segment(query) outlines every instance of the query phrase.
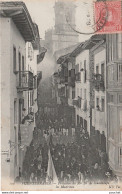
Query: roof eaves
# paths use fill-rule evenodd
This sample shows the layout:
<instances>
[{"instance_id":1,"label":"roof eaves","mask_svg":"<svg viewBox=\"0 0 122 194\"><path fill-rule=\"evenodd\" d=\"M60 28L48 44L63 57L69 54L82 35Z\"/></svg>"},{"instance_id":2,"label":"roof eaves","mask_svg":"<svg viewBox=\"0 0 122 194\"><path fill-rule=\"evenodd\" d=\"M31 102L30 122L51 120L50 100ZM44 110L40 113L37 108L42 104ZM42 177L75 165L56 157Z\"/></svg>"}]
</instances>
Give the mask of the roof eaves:
<instances>
[{"instance_id":1,"label":"roof eaves","mask_svg":"<svg viewBox=\"0 0 122 194\"><path fill-rule=\"evenodd\" d=\"M30 15L26 6L24 2L20 1L15 1L17 2L0 2L0 15L3 12L5 12L5 17L9 17L12 18L12 19L21 33L23 37L26 40L24 41L32 40L30 41L35 40L36 35L35 32L33 23ZM28 38L26 38L26 34L24 37L24 33L22 29L21 30L21 25L19 26L20 19L22 19L25 18L25 21L23 21L28 27L28 28L30 32L30 37ZM22 11L22 13L16 12L16 14L10 14L9 11L20 11L18 10ZM17 18L18 16L18 20Z\"/></svg>"}]
</instances>

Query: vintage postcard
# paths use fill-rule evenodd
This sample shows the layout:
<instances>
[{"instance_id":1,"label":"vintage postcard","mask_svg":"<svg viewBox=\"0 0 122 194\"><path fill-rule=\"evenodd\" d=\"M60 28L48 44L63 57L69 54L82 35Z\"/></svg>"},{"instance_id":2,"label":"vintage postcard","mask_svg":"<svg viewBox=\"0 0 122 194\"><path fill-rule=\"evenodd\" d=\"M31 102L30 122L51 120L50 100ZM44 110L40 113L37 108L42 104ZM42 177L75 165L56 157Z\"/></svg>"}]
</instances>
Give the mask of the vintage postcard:
<instances>
[{"instance_id":1,"label":"vintage postcard","mask_svg":"<svg viewBox=\"0 0 122 194\"><path fill-rule=\"evenodd\" d=\"M18 0L4 0L0 2L0 64L1 80L0 84L1 116L1 191L39 191L50 190L90 191L94 190L99 191L121 191L122 173L122 4L121 0Z\"/></svg>"}]
</instances>

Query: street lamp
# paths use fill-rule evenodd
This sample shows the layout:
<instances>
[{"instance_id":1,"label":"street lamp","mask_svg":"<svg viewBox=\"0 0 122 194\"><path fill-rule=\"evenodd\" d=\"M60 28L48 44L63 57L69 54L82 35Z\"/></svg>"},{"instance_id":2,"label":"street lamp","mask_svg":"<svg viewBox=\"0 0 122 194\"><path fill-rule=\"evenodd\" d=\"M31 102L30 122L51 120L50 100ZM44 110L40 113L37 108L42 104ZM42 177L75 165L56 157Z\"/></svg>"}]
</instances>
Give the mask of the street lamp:
<instances>
[{"instance_id":1,"label":"street lamp","mask_svg":"<svg viewBox=\"0 0 122 194\"><path fill-rule=\"evenodd\" d=\"M18 143L12 142L10 139L8 143L10 144L10 154L8 153L7 156L6 160L4 161L9 162L10 162L10 156L11 155L13 150L14 150L18 145L21 150L22 150L26 147L28 146L26 145L21 145Z\"/></svg>"}]
</instances>

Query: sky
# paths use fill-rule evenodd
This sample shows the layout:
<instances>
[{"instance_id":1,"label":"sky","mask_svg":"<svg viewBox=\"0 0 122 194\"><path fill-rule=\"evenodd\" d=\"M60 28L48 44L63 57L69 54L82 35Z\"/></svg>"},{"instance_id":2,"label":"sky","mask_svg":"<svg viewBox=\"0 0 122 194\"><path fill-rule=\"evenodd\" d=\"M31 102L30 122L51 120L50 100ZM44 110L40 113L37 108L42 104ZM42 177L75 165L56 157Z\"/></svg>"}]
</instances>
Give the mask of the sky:
<instances>
[{"instance_id":1,"label":"sky","mask_svg":"<svg viewBox=\"0 0 122 194\"><path fill-rule=\"evenodd\" d=\"M56 0L24 0L32 19L38 26L40 35L40 38L44 39L45 33L45 31L49 29L54 27L55 21L54 7L55 3ZM75 0L76 8L76 25L78 30L81 31L86 32L90 30L88 29L86 29L87 15L89 13L91 13L91 16L90 16L92 19L92 4L92 0L85 0L85 3L84 0ZM40 65L38 65L38 70L39 70L43 72L42 77L43 80L49 77L54 73L54 61L47 57L47 55L46 55ZM89 35L79 35L79 40L80 42L84 41L90 37Z\"/></svg>"},{"instance_id":2,"label":"sky","mask_svg":"<svg viewBox=\"0 0 122 194\"><path fill-rule=\"evenodd\" d=\"M54 5L56 0L24 0L25 3L28 9L33 21L37 24L39 28L40 38L44 39L45 31L50 28L53 28L54 26L55 20L54 9ZM93 16L92 14L93 2L92 0L75 0L76 8L76 23L77 29L83 32L89 31L89 29L86 30L86 23L88 20L87 16L89 12L90 14L90 18L94 17ZM83 41L89 38L91 36L87 35L80 35L79 33L79 40L82 41Z\"/></svg>"},{"instance_id":3,"label":"sky","mask_svg":"<svg viewBox=\"0 0 122 194\"><path fill-rule=\"evenodd\" d=\"M33 21L37 24L39 28L40 38L44 39L45 31L46 30L53 27L54 25L55 18L54 13L54 9L53 9L55 1L56 0L24 0L25 3L28 9Z\"/></svg>"}]
</instances>

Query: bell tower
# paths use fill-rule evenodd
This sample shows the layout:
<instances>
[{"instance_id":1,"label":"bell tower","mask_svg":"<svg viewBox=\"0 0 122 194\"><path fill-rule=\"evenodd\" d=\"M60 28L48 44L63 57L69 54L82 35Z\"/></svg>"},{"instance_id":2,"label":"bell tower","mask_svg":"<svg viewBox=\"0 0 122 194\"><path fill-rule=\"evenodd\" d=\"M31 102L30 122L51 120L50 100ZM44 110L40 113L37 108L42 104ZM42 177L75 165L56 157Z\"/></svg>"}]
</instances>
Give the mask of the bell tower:
<instances>
[{"instance_id":1,"label":"bell tower","mask_svg":"<svg viewBox=\"0 0 122 194\"><path fill-rule=\"evenodd\" d=\"M54 11L55 9L55 32L58 33L67 33L67 32L71 33L75 33L71 28L70 25L73 27L74 29L75 27L75 17L76 7L72 1L65 1L57 0L59 1L55 2ZM70 23L70 24L71 25L67 24Z\"/></svg>"},{"instance_id":2,"label":"bell tower","mask_svg":"<svg viewBox=\"0 0 122 194\"><path fill-rule=\"evenodd\" d=\"M53 54L57 51L64 49L71 46L75 45L79 42L78 39L79 34L75 32L71 27L75 28L75 19L76 7L72 0L57 0L55 3L54 7L55 17L55 24L54 29L48 30L45 34L45 40L48 46L48 52L49 50L51 54Z\"/></svg>"}]
</instances>

